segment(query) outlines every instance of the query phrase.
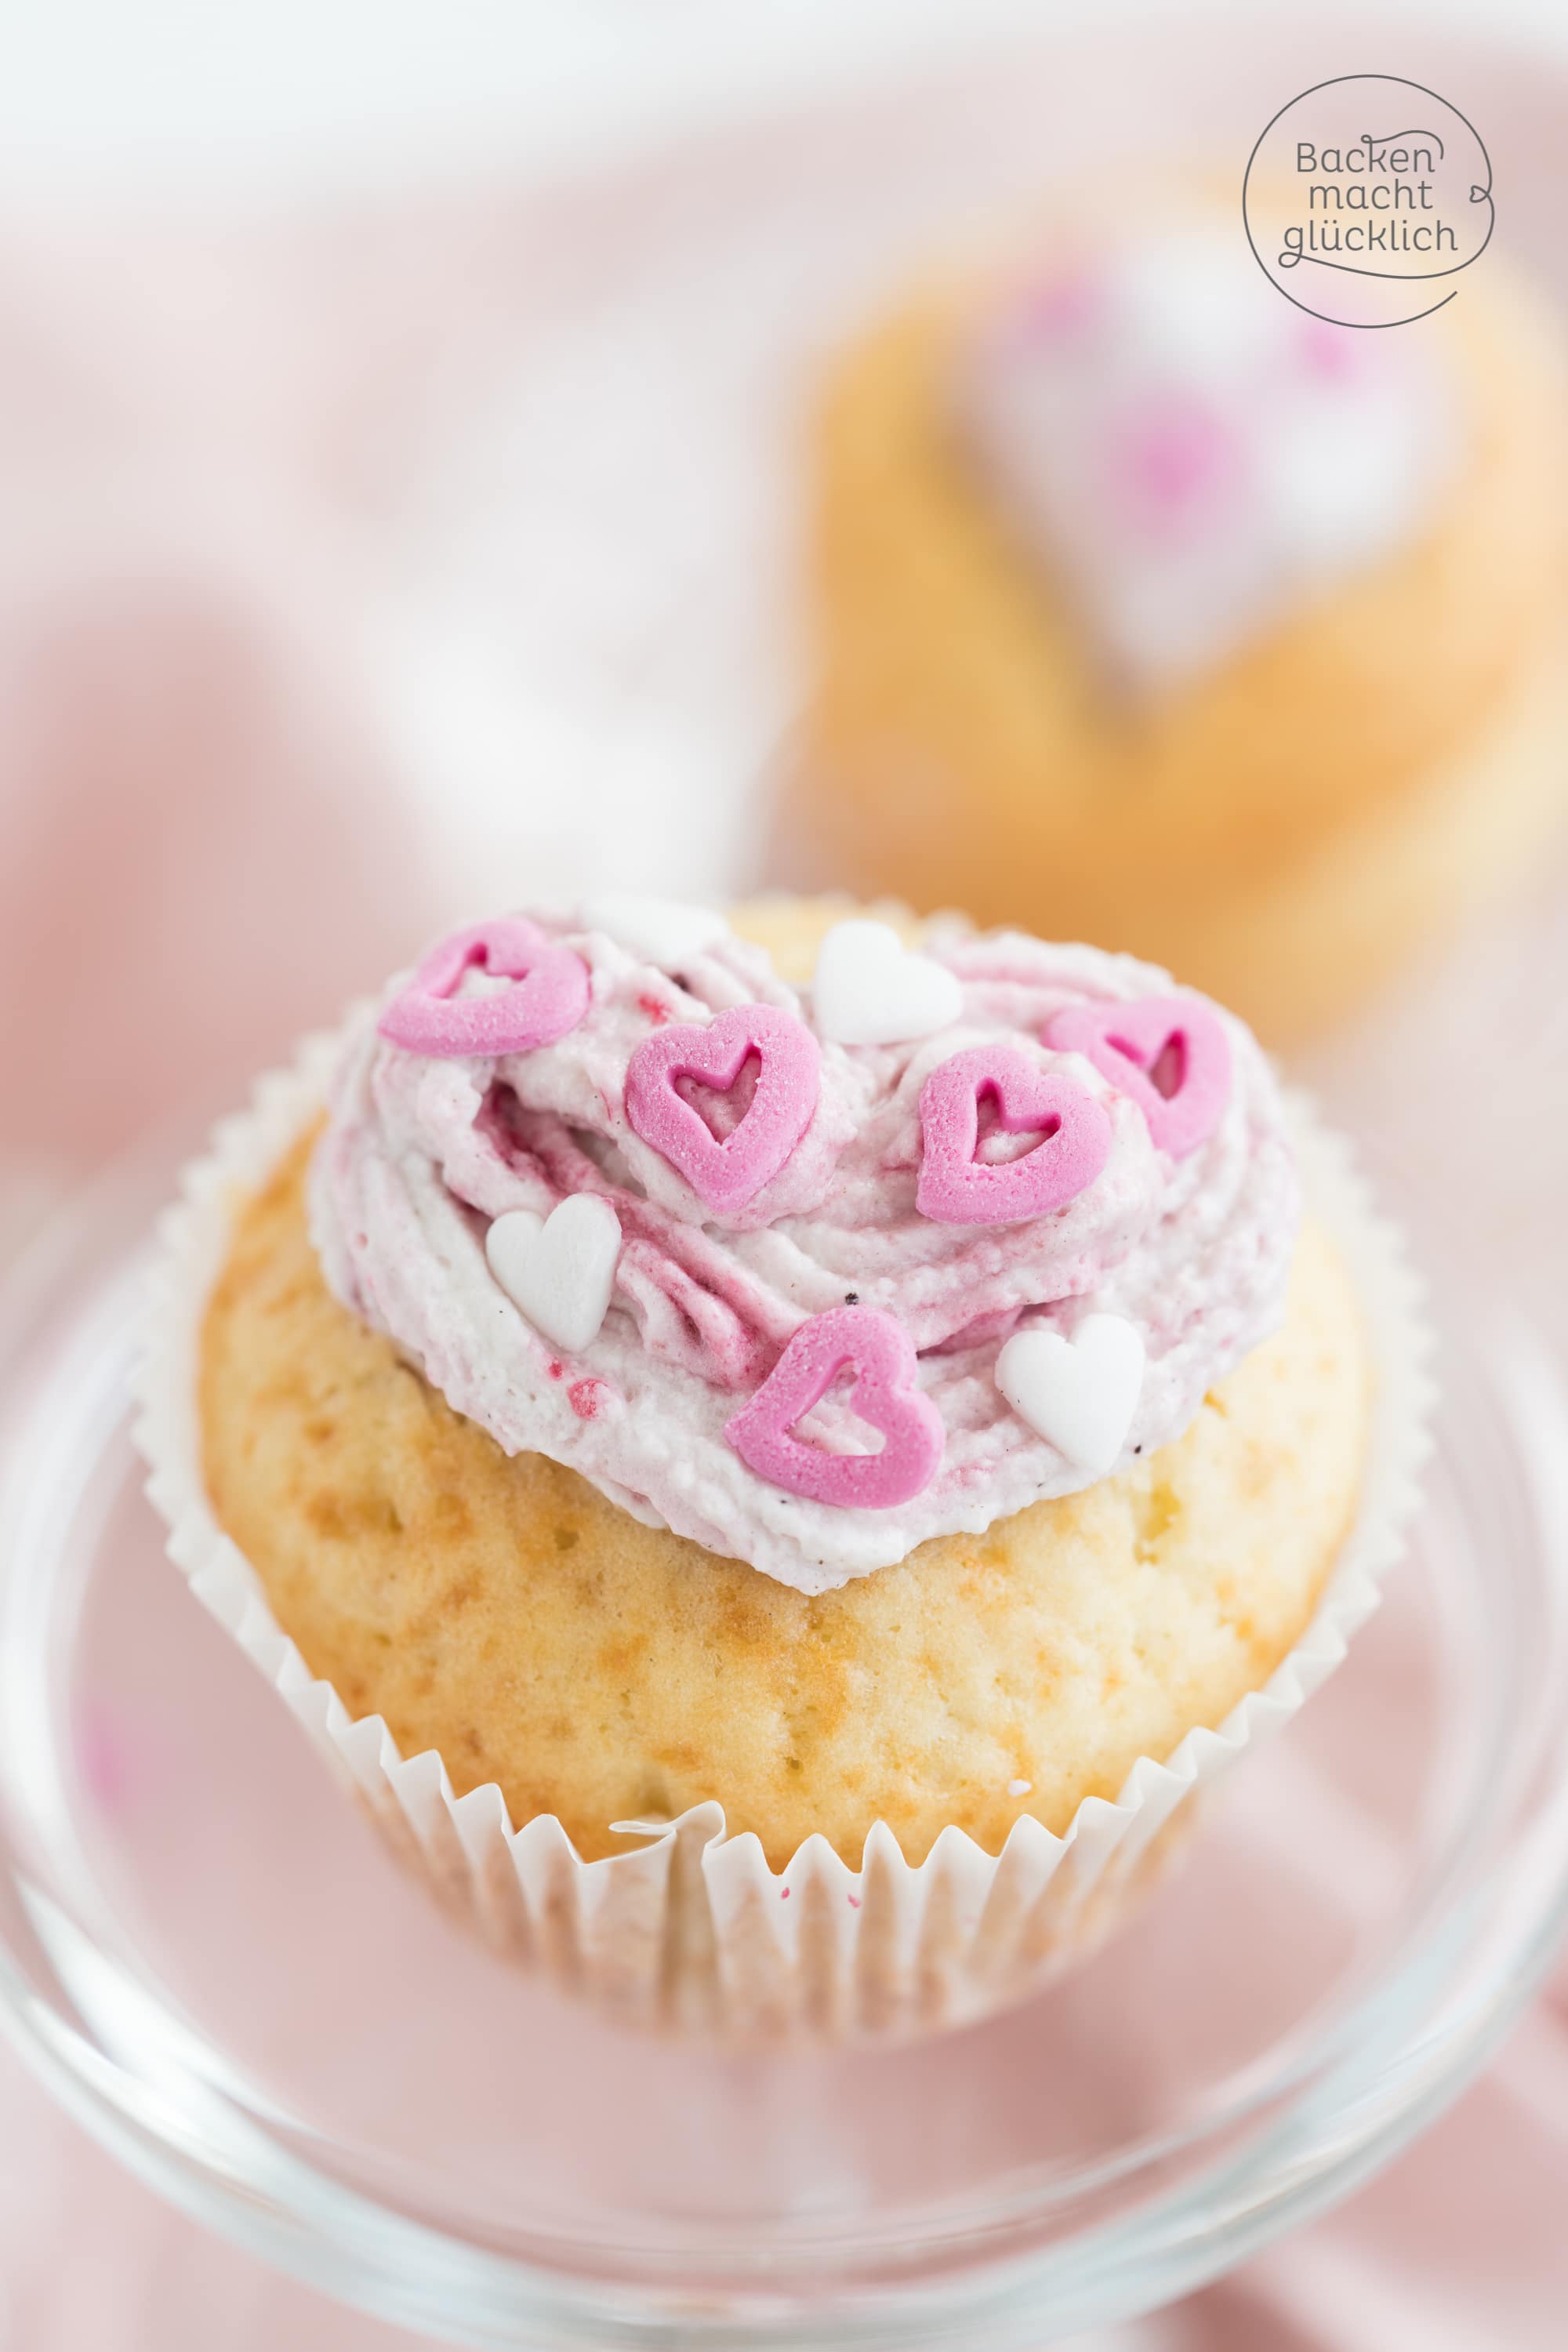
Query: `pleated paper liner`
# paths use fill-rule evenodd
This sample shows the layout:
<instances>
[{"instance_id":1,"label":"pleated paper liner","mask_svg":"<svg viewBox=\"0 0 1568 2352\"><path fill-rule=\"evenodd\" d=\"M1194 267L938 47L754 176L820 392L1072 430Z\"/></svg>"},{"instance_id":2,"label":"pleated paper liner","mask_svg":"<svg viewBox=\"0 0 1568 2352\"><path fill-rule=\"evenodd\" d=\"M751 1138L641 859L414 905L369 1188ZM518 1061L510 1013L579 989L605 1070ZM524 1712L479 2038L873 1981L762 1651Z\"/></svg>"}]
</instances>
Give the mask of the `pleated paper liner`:
<instances>
[{"instance_id":1,"label":"pleated paper liner","mask_svg":"<svg viewBox=\"0 0 1568 2352\"><path fill-rule=\"evenodd\" d=\"M338 1038L307 1040L294 1066L260 1081L249 1109L220 1125L163 1222L139 1391L138 1444L150 1466L149 1495L170 1526L170 1551L203 1602L245 1649L409 1866L496 1950L625 2022L730 2040L906 2038L973 2021L1026 1996L1087 1953L1116 1925L1194 1824L1200 1802L1249 1750L1284 1725L1342 1659L1351 1637L1372 1612L1417 1503L1433 1393L1422 1292L1397 1231L1376 1210L1345 1146L1297 1098L1291 1118L1311 1209L1343 1253L1357 1287L1374 1358L1373 1418L1359 1513L1306 1632L1270 1676L1216 1727L1192 1730L1166 1759L1140 1759L1115 1800L1086 1799L1060 1837L1025 1815L993 1858L955 1824L943 1830L923 1864L911 1867L884 1824L873 1826L858 1871L816 1835L775 1874L754 1835L727 1836L722 1805L704 1802L671 1822L624 1825L627 1852L584 1864L553 1815L514 1824L494 1783L457 1798L437 1752L405 1758L379 1717L355 1721L276 1622L254 1570L216 1523L203 1485L196 1402L197 1348L207 1299L228 1253L236 1212L321 1110Z\"/></svg>"}]
</instances>

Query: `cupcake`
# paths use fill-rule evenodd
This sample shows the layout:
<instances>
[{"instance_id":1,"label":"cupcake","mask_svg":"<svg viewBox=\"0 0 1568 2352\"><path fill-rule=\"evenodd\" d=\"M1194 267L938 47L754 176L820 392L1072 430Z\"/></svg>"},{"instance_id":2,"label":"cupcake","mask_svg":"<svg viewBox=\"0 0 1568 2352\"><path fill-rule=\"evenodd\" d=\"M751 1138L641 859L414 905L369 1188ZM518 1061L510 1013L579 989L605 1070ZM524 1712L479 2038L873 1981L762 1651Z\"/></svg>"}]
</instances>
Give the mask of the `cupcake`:
<instances>
[{"instance_id":1,"label":"cupcake","mask_svg":"<svg viewBox=\"0 0 1568 2352\"><path fill-rule=\"evenodd\" d=\"M1126 956L935 925L916 948L881 920L785 903L736 915L623 898L481 923L446 940L226 1127L169 1227L141 1431L179 1560L353 1781L406 1857L500 1947L632 2018L721 2032L903 2032L977 2014L1029 1989L1104 1932L1192 1810L1180 1802L1293 1706L1335 1659L1407 1504L1419 1403L1405 1277L1336 1162L1287 1109L1255 1040L1233 1015ZM1300 1143L1319 1170L1303 1215Z\"/></svg>"},{"instance_id":2,"label":"cupcake","mask_svg":"<svg viewBox=\"0 0 1568 2352\"><path fill-rule=\"evenodd\" d=\"M1565 480L1563 359L1556 322L1490 252L1454 301L1422 321L1377 333L1329 324L1286 301L1251 259L1237 218L1195 215L1159 231L1065 226L1028 261L922 288L841 358L816 425L811 583L816 677L784 835L788 878L876 891L1146 954L1237 1007L1272 1042L1336 1017L1522 865L1559 814L1563 795Z\"/></svg>"}]
</instances>

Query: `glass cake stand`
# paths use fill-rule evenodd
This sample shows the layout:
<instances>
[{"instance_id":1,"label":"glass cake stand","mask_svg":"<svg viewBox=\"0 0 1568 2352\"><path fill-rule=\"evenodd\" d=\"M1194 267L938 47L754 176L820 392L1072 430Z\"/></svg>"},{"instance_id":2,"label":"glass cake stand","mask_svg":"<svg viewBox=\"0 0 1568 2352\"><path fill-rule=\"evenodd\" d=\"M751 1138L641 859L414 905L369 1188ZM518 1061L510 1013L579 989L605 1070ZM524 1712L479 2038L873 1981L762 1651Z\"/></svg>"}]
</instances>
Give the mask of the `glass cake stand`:
<instances>
[{"instance_id":1,"label":"glass cake stand","mask_svg":"<svg viewBox=\"0 0 1568 2352\"><path fill-rule=\"evenodd\" d=\"M180 2207L321 2288L384 2316L472 2346L1017 2349L1174 2298L1341 2196L1408 2141L1467 2080L1538 1982L1568 1911L1568 1406L1550 1362L1521 1323L1481 1311L1448 1281L1440 1446L1411 1558L1343 1669L1279 1744L1247 1764L1175 1875L1093 1963L1022 2009L922 2047L833 2053L722 2054L616 2032L507 1969L447 1922L345 1802L275 1698L168 1565L129 1440L127 1391L149 1224L170 1183L168 1158L119 1173L52 1230L8 1286L0 1321L0 2011L12 2040L87 2127Z\"/></svg>"}]
</instances>

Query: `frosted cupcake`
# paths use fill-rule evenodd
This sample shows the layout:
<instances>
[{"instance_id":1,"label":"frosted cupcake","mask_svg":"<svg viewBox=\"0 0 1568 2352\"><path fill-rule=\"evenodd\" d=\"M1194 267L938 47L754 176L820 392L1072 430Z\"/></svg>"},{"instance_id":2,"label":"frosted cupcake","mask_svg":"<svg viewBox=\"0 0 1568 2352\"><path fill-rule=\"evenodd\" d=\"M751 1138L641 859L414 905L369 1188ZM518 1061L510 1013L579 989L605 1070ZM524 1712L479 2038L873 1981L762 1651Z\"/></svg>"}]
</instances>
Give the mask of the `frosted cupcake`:
<instances>
[{"instance_id":1,"label":"frosted cupcake","mask_svg":"<svg viewBox=\"0 0 1568 2352\"><path fill-rule=\"evenodd\" d=\"M1494 255L1438 314L1383 333L1334 326L1296 310L1265 279L1230 216L1162 230L1065 229L1026 266L924 289L845 354L827 389L816 437L812 585L819 675L785 832L790 878L831 881L1149 954L1237 1006L1273 1040L1333 1017L1519 868L1563 803L1565 532L1564 380L1557 326Z\"/></svg>"},{"instance_id":2,"label":"frosted cupcake","mask_svg":"<svg viewBox=\"0 0 1568 2352\"><path fill-rule=\"evenodd\" d=\"M1319 1607L1359 1511L1359 1577L1404 1507L1414 1392L1393 1382L1404 1435L1374 1442L1366 1322L1335 1242L1302 1209L1293 1137L1267 1063L1239 1021L1129 958L949 929L912 952L883 924L774 907L757 921L773 953L705 911L616 899L563 917L507 917L454 936L232 1128L174 1225L142 1433L183 1563L349 1770L400 1843L496 1941L634 2014L733 2030L878 2032L970 2015L1025 1989L1092 1938L1157 1850L1179 1800L1326 1671L1364 1589Z\"/></svg>"}]
</instances>

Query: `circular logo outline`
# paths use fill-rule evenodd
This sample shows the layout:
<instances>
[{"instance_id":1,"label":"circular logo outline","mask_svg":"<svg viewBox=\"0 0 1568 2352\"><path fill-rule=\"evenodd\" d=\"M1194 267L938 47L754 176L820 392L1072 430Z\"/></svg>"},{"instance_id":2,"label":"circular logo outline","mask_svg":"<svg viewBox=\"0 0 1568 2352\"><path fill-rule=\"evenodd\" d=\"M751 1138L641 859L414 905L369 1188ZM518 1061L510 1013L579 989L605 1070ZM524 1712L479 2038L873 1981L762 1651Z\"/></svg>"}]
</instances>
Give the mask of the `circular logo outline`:
<instances>
[{"instance_id":1,"label":"circular logo outline","mask_svg":"<svg viewBox=\"0 0 1568 2352\"><path fill-rule=\"evenodd\" d=\"M1367 320L1344 320L1313 309L1281 285L1261 256L1252 232L1247 199L1251 176L1259 151L1277 123L1295 107L1320 91L1349 81L1377 80L1408 88L1432 99L1463 123L1473 138L1486 165L1486 185L1479 192L1472 184L1471 202L1485 201L1489 215L1488 233L1474 253L1445 270L1398 272L1359 268L1353 265L1319 260L1317 266L1354 275L1414 284L1426 279L1452 276L1468 268L1486 251L1495 232L1496 214L1491 158L1483 140L1464 112L1434 89L1400 76L1363 73L1329 77L1286 101L1268 121L1255 142L1245 168L1241 193L1244 231L1254 257L1266 278L1283 298L1303 312L1328 323L1347 326L1364 331L1380 331L1430 317L1458 296L1457 287L1423 310L1400 319Z\"/></svg>"}]
</instances>

